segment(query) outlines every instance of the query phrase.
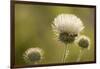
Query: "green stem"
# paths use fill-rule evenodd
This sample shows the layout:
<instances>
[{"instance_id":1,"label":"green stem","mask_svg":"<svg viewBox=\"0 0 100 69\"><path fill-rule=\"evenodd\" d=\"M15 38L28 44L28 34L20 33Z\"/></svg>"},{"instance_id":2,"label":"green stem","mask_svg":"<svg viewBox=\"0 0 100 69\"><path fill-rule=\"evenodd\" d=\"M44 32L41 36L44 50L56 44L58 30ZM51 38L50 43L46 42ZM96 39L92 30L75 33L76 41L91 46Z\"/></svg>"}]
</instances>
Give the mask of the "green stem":
<instances>
[{"instance_id":1,"label":"green stem","mask_svg":"<svg viewBox=\"0 0 100 69\"><path fill-rule=\"evenodd\" d=\"M80 61L84 51L81 49L79 53L79 55L77 59L77 63L78 62Z\"/></svg>"},{"instance_id":2,"label":"green stem","mask_svg":"<svg viewBox=\"0 0 100 69\"><path fill-rule=\"evenodd\" d=\"M66 57L68 54L69 50L68 51L68 46L65 46L63 57L63 63L65 63ZM67 55L66 54L67 52Z\"/></svg>"}]
</instances>

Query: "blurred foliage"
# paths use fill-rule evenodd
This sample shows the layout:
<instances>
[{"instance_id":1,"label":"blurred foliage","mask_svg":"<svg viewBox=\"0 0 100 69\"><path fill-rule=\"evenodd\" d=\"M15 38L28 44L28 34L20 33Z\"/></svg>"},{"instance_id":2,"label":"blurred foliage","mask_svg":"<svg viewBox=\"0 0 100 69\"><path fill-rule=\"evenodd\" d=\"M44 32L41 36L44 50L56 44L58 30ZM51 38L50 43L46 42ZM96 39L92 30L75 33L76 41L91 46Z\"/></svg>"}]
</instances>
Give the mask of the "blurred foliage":
<instances>
[{"instance_id":1,"label":"blurred foliage","mask_svg":"<svg viewBox=\"0 0 100 69\"><path fill-rule=\"evenodd\" d=\"M42 48L45 52L45 53L44 57L46 58L39 63L37 64L47 64L62 63L62 57L64 52L64 48L65 44L61 43L62 42L56 40L53 33L51 25L53 21L56 16L62 13L70 14L74 14L80 18L83 22L85 26L84 32L80 33L89 37L91 41L90 50L86 50L83 55L80 62L89 61L93 61L94 59L94 9L92 8L76 7L60 6L56 6L38 5L20 4L16 4L15 7L15 64L18 65L27 65L24 61L22 56L26 49L33 47L38 47ZM72 43L74 44L69 44L70 48L70 50L68 58L67 57L66 62L76 62L76 60L78 57L79 52L80 48L76 44Z\"/></svg>"}]
</instances>

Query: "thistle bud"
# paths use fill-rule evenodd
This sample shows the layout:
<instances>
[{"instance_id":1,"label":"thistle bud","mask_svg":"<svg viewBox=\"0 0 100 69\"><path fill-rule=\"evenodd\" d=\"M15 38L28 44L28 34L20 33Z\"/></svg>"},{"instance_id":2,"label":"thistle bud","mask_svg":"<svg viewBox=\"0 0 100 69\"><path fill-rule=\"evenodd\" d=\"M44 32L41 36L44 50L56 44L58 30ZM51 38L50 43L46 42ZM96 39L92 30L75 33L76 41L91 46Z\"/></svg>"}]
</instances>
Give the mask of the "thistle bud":
<instances>
[{"instance_id":1,"label":"thistle bud","mask_svg":"<svg viewBox=\"0 0 100 69\"><path fill-rule=\"evenodd\" d=\"M28 49L27 49L23 55L23 57L25 61L25 62L30 63L36 63L43 59L43 50L39 48L30 48Z\"/></svg>"},{"instance_id":2,"label":"thistle bud","mask_svg":"<svg viewBox=\"0 0 100 69\"><path fill-rule=\"evenodd\" d=\"M85 36L81 36L78 41L78 45L82 48L88 48L89 49L90 42L89 38Z\"/></svg>"}]
</instances>

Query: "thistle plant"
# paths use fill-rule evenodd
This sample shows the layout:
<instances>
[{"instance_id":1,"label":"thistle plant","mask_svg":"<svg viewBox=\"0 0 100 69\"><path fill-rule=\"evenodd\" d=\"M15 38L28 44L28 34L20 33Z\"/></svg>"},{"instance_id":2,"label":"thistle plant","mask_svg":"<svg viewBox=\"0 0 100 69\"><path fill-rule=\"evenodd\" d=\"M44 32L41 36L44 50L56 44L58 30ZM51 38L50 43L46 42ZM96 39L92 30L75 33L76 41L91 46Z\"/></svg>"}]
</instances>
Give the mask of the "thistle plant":
<instances>
[{"instance_id":1,"label":"thistle plant","mask_svg":"<svg viewBox=\"0 0 100 69\"><path fill-rule=\"evenodd\" d=\"M58 39L63 43L65 44L64 53L62 59L63 63L65 63L65 61L69 53L69 48L68 44L69 44L73 43L76 39L76 38L78 35L84 28L82 21L80 20L81 19L76 16L72 14L61 14L57 16L54 20L52 26L54 32L57 36L56 35L57 39Z\"/></svg>"},{"instance_id":2,"label":"thistle plant","mask_svg":"<svg viewBox=\"0 0 100 69\"><path fill-rule=\"evenodd\" d=\"M80 48L81 48L80 51L77 61L78 63L80 61L81 57L84 53L85 50L89 50L90 48L90 39L88 37L84 36L80 36L78 40L77 41Z\"/></svg>"},{"instance_id":3,"label":"thistle plant","mask_svg":"<svg viewBox=\"0 0 100 69\"><path fill-rule=\"evenodd\" d=\"M29 64L36 64L42 60L43 58L43 50L40 48L31 48L27 49L23 55L24 61Z\"/></svg>"}]
</instances>

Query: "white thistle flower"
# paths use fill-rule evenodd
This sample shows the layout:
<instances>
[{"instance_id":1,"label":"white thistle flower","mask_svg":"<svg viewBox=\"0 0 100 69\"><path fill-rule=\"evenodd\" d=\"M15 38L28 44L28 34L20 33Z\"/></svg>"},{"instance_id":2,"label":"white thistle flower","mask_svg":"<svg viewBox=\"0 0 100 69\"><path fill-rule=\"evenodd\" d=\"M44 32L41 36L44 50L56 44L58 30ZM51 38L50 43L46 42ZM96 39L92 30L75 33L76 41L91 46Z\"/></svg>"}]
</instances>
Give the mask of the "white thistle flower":
<instances>
[{"instance_id":1,"label":"white thistle flower","mask_svg":"<svg viewBox=\"0 0 100 69\"><path fill-rule=\"evenodd\" d=\"M54 32L56 33L57 37L59 37L59 39L63 42L65 42L70 43L74 41L76 36L81 32L84 28L82 21L80 20L81 19L76 16L72 14L61 14L57 16L54 20L52 26Z\"/></svg>"},{"instance_id":2,"label":"white thistle flower","mask_svg":"<svg viewBox=\"0 0 100 69\"><path fill-rule=\"evenodd\" d=\"M31 64L35 63L34 64L38 62L43 59L43 50L39 48L30 48L28 49L27 49L23 55L23 57L26 63L33 63Z\"/></svg>"},{"instance_id":3,"label":"white thistle flower","mask_svg":"<svg viewBox=\"0 0 100 69\"><path fill-rule=\"evenodd\" d=\"M81 19L76 16L72 14L61 14L59 15L55 18L52 26L54 29L56 31L60 33L62 32L73 33L77 34L78 33L82 30L84 29L84 27L82 21L80 20Z\"/></svg>"},{"instance_id":4,"label":"white thistle flower","mask_svg":"<svg viewBox=\"0 0 100 69\"><path fill-rule=\"evenodd\" d=\"M90 47L90 39L87 37L83 35L81 36L77 39L77 41L78 45L83 49L87 48L89 51Z\"/></svg>"}]
</instances>

